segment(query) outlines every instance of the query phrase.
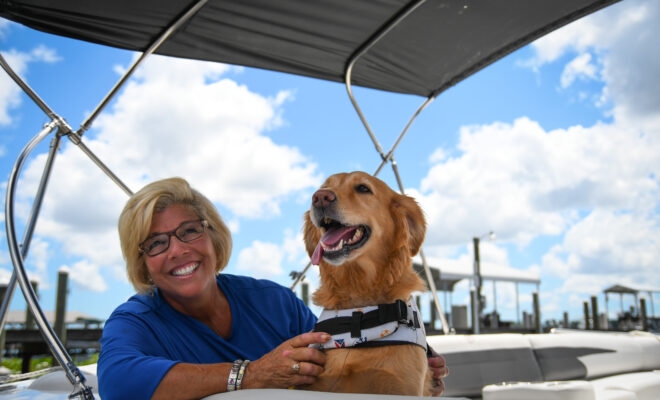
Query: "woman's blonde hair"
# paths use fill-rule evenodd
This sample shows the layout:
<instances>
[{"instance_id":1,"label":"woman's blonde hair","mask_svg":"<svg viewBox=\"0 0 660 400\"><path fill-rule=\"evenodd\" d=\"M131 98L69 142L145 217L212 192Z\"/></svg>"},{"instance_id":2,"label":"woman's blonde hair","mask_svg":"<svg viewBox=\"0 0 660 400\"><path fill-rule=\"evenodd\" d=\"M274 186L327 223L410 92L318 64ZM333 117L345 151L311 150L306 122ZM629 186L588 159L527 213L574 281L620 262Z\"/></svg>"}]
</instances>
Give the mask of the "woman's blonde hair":
<instances>
[{"instance_id":1,"label":"woman's blonde hair","mask_svg":"<svg viewBox=\"0 0 660 400\"><path fill-rule=\"evenodd\" d=\"M139 250L139 244L149 236L153 215L173 205L183 205L188 207L202 219L206 220L209 225L207 232L212 241L217 258L216 273L220 272L227 264L230 256L232 245L231 235L215 207L208 199L195 189L191 188L188 182L184 179L175 177L152 182L133 195L125 205L118 222L118 228L122 252L126 263L128 278L138 293L147 293L153 290L145 261L146 255L141 254Z\"/></svg>"}]
</instances>

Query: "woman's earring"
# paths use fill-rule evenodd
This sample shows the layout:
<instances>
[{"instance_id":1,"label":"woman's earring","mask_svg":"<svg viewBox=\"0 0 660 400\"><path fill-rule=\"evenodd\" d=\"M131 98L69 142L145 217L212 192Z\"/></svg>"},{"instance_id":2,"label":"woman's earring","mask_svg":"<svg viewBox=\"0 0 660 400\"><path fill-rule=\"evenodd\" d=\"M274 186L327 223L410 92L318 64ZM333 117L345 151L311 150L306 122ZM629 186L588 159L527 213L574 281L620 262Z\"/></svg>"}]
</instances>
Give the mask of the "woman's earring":
<instances>
[{"instance_id":1,"label":"woman's earring","mask_svg":"<svg viewBox=\"0 0 660 400\"><path fill-rule=\"evenodd\" d=\"M154 284L152 279L150 275L148 273L147 278L148 283L151 287L151 289L150 291L151 297L154 297L155 288L156 288L155 284Z\"/></svg>"}]
</instances>

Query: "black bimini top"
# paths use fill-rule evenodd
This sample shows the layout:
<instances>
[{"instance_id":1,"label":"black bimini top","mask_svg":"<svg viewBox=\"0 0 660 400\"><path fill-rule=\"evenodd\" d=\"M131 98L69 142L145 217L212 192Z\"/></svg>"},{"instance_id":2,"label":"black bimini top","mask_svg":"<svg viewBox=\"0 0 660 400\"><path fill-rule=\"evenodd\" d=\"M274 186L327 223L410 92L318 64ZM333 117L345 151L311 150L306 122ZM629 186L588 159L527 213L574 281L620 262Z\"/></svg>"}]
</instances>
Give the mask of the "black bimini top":
<instances>
[{"instance_id":1,"label":"black bimini top","mask_svg":"<svg viewBox=\"0 0 660 400\"><path fill-rule=\"evenodd\" d=\"M432 97L504 56L555 29L617 1L613 0L438 0L416 1L394 0L208 0L194 16L157 50L158 54L248 66L343 82L347 64L371 38L400 13L410 12L362 57L352 70L352 84L389 91ZM143 51L176 19L197 2L188 0L0 0L0 16L41 31L130 50Z\"/></svg>"}]
</instances>

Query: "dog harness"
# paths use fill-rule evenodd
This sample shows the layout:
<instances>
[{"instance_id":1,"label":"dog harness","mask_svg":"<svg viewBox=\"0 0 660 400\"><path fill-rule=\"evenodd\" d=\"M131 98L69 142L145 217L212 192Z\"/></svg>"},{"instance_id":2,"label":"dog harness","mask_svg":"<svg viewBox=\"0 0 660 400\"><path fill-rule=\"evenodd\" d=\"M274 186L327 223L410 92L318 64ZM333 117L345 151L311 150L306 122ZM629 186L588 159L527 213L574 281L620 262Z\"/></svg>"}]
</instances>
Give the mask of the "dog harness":
<instances>
[{"instance_id":1,"label":"dog harness","mask_svg":"<svg viewBox=\"0 0 660 400\"><path fill-rule=\"evenodd\" d=\"M421 317L415 301L411 298L406 302L399 300L393 303L349 309L335 310L324 309L321 314L315 326L314 331L325 332L333 336L325 343L313 346L322 349L329 349L355 347L372 347L402 344L417 344L428 352L424 327L421 321Z\"/></svg>"}]
</instances>

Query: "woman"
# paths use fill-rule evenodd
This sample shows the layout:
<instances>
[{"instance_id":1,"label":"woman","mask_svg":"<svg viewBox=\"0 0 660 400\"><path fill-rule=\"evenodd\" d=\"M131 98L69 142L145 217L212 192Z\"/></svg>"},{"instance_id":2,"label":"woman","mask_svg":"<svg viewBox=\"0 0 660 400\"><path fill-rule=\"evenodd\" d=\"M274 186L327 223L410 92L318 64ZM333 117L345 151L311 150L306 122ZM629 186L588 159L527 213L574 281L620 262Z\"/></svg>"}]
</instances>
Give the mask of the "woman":
<instances>
[{"instance_id":1,"label":"woman","mask_svg":"<svg viewBox=\"0 0 660 400\"><path fill-rule=\"evenodd\" d=\"M216 393L244 388L285 388L312 383L323 370L325 354L307 345L326 342L330 336L321 332L311 332L316 318L291 290L269 281L218 273L227 265L232 245L230 233L212 203L181 178L172 178L150 183L129 199L120 216L118 225L122 252L126 261L129 279L138 293L116 309L105 324L98 365L99 393L104 400L154 398L200 398ZM429 361L437 378L446 375L444 359L436 357Z\"/></svg>"}]
</instances>

